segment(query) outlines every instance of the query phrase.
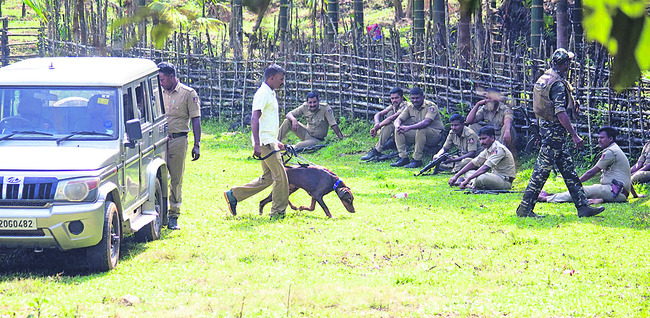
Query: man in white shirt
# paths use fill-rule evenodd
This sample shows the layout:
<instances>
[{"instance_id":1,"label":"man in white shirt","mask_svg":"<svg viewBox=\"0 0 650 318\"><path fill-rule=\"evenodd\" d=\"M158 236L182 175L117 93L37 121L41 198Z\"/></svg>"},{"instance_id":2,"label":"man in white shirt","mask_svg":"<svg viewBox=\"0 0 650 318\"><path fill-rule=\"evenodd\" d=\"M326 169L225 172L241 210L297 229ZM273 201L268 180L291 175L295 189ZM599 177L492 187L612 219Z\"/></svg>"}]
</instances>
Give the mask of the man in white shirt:
<instances>
[{"instance_id":1,"label":"man in white shirt","mask_svg":"<svg viewBox=\"0 0 650 318\"><path fill-rule=\"evenodd\" d=\"M279 89L284 83L285 70L277 64L272 64L266 69L264 74L265 80L255 94L253 100L251 124L254 153L254 157L261 158L263 174L259 177L243 186L234 187L224 193L231 214L236 215L236 207L237 203L273 185L272 198L271 219L284 217L286 208L288 204L289 188L288 179L283 164L280 150L284 149L284 145L277 140L279 123L278 103L274 90Z\"/></svg>"}]
</instances>

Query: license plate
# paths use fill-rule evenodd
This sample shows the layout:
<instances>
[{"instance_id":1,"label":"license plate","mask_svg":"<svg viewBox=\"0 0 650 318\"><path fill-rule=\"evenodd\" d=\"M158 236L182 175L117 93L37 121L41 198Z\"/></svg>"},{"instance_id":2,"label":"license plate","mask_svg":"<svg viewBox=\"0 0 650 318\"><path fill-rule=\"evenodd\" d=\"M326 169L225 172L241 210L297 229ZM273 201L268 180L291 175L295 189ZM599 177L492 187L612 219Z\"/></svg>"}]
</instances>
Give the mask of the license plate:
<instances>
[{"instance_id":1,"label":"license plate","mask_svg":"<svg viewBox=\"0 0 650 318\"><path fill-rule=\"evenodd\" d=\"M0 230L32 230L36 229L36 218L0 218Z\"/></svg>"}]
</instances>

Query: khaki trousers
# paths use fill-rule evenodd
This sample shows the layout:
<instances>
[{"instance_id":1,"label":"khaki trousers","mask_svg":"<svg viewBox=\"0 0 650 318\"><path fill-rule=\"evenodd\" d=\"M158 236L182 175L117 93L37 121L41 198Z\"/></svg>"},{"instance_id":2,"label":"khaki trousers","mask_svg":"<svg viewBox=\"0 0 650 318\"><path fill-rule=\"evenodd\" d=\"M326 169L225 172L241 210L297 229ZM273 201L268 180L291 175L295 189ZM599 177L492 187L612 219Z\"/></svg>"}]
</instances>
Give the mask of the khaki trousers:
<instances>
[{"instance_id":1,"label":"khaki trousers","mask_svg":"<svg viewBox=\"0 0 650 318\"><path fill-rule=\"evenodd\" d=\"M627 197L626 197L620 192L614 199L613 195L611 185L594 184L594 185L583 186L586 195L588 199L598 198L602 199L606 202L623 202L627 201ZM547 197L547 202L559 203L568 202L573 202L572 198L568 191L558 193Z\"/></svg>"},{"instance_id":2,"label":"khaki trousers","mask_svg":"<svg viewBox=\"0 0 650 318\"><path fill-rule=\"evenodd\" d=\"M460 161L449 163L441 163L440 167L445 170L450 170L455 173L459 171L470 162L474 159L472 158L465 158Z\"/></svg>"},{"instance_id":3,"label":"khaki trousers","mask_svg":"<svg viewBox=\"0 0 650 318\"><path fill-rule=\"evenodd\" d=\"M485 173L470 181L474 189L485 190L507 190L511 189L512 183L506 180L502 176L492 173ZM476 172L476 170L471 170L464 173L464 178L468 178Z\"/></svg>"},{"instance_id":4,"label":"khaki trousers","mask_svg":"<svg viewBox=\"0 0 650 318\"><path fill-rule=\"evenodd\" d=\"M301 148L310 147L318 144L324 141L323 139L319 139L310 135L305 125L299 122L298 130L294 134L302 141L294 145L295 148ZM289 131L292 131L292 125L291 120L285 119L279 129L278 140L283 141L287 135Z\"/></svg>"},{"instance_id":5,"label":"khaki trousers","mask_svg":"<svg viewBox=\"0 0 650 318\"><path fill-rule=\"evenodd\" d=\"M271 214L284 213L288 204L289 186L287 175L283 165L281 153L278 151L266 159L261 162L263 172L261 176L242 186L238 186L231 189L232 193L238 202L244 200L253 195L258 193L272 185L272 201ZM274 150L278 148L276 144L261 145L261 156L265 157Z\"/></svg>"},{"instance_id":6,"label":"khaki trousers","mask_svg":"<svg viewBox=\"0 0 650 318\"><path fill-rule=\"evenodd\" d=\"M631 182L634 183L646 183L650 182L650 171L638 171L633 175L631 177Z\"/></svg>"},{"instance_id":7,"label":"khaki trousers","mask_svg":"<svg viewBox=\"0 0 650 318\"><path fill-rule=\"evenodd\" d=\"M394 126L392 123L381 127L379 134L379 139L375 146L375 149L380 152L384 151L383 150L383 145L393 136L394 132Z\"/></svg>"},{"instance_id":8,"label":"khaki trousers","mask_svg":"<svg viewBox=\"0 0 650 318\"><path fill-rule=\"evenodd\" d=\"M168 143L167 164L170 175L170 187L168 217L179 217L182 200L182 187L185 165L185 159L187 155L188 141L188 136L183 136L177 138L169 139Z\"/></svg>"},{"instance_id":9,"label":"khaki trousers","mask_svg":"<svg viewBox=\"0 0 650 318\"><path fill-rule=\"evenodd\" d=\"M395 140L399 155L400 158L408 158L407 149L407 144L415 144L415 147L413 155L413 160L422 160L424 150L425 146L435 146L440 140L440 131L430 128L423 128L425 129L410 130L403 134L399 133L395 130Z\"/></svg>"}]
</instances>

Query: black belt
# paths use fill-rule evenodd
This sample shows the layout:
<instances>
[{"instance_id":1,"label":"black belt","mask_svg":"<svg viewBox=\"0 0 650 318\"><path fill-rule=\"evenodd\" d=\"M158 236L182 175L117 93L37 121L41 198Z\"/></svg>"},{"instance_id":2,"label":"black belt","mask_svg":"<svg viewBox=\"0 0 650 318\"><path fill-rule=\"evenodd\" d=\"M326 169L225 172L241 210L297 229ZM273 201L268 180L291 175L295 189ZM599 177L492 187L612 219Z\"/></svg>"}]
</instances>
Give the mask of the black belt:
<instances>
[{"instance_id":1,"label":"black belt","mask_svg":"<svg viewBox=\"0 0 650 318\"><path fill-rule=\"evenodd\" d=\"M188 132L180 132L178 133L169 133L168 136L171 139L179 138L180 137L184 137L188 135Z\"/></svg>"}]
</instances>

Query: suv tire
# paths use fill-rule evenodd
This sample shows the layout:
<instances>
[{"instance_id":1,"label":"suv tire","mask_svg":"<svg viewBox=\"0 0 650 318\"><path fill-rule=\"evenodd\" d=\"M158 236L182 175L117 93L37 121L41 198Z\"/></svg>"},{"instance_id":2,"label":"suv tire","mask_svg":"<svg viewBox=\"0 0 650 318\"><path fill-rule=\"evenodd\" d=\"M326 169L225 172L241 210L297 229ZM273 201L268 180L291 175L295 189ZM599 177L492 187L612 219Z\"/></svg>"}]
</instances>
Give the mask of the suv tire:
<instances>
[{"instance_id":1,"label":"suv tire","mask_svg":"<svg viewBox=\"0 0 650 318\"><path fill-rule=\"evenodd\" d=\"M106 201L105 206L105 210L103 231L103 235L101 241L97 245L86 248L86 260L88 268L92 271L108 271L117 267L120 253L120 247L122 234L121 222L119 217L118 210L114 202L110 201Z\"/></svg>"},{"instance_id":2,"label":"suv tire","mask_svg":"<svg viewBox=\"0 0 650 318\"><path fill-rule=\"evenodd\" d=\"M166 215L166 205L162 203L164 203L165 198L163 197L162 188L160 184L160 180L156 178L155 187L155 209L158 214L155 220L146 225L139 230L135 234L136 240L140 242L146 242L156 240L161 237L161 233L164 215Z\"/></svg>"}]
</instances>

